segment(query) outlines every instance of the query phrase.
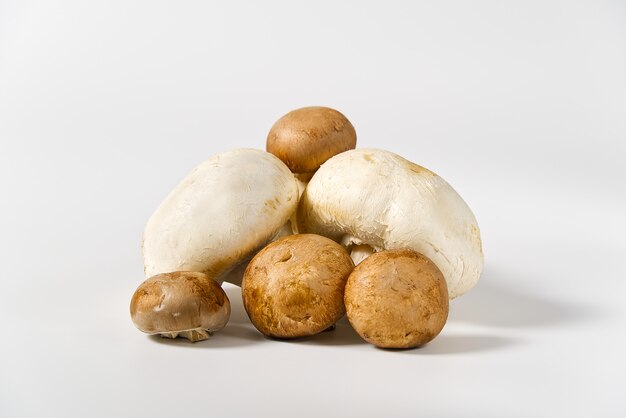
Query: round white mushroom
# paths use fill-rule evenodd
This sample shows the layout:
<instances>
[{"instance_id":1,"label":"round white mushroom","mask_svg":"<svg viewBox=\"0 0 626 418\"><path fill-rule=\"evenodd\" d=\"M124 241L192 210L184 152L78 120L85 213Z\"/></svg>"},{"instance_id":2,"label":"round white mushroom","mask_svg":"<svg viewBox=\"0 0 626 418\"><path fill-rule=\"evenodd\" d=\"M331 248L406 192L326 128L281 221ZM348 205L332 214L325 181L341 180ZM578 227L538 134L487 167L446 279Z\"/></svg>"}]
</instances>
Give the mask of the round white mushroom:
<instances>
[{"instance_id":1,"label":"round white mushroom","mask_svg":"<svg viewBox=\"0 0 626 418\"><path fill-rule=\"evenodd\" d=\"M450 299L464 294L477 283L483 267L483 257L480 233L475 217L466 203L448 183L436 174L391 152L374 149L356 149L339 154L325 162L311 180L302 196L298 212L299 228L300 232L315 233L331 238L352 250L352 256L356 264L373 252L389 249L411 249L427 256L440 268L446 280Z\"/></svg>"},{"instance_id":2,"label":"round white mushroom","mask_svg":"<svg viewBox=\"0 0 626 418\"><path fill-rule=\"evenodd\" d=\"M299 197L297 182L287 166L273 155L264 151L252 149L240 149L213 156L195 168L165 199L153 214L146 225L143 236L144 269L146 277L176 271L195 271L207 273L219 283L225 280L240 286L245 264L266 244L279 236L289 234L289 219L296 209Z\"/></svg>"}]
</instances>

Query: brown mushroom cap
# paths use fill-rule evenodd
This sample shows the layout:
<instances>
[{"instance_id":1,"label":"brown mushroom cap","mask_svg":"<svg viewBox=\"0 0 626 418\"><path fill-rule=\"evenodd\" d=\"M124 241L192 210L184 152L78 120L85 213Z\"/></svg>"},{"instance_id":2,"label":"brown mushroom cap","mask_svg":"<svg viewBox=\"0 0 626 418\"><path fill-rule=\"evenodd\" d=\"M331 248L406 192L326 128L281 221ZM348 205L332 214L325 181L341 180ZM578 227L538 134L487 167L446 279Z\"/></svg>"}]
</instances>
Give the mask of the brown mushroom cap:
<instances>
[{"instance_id":1,"label":"brown mushroom cap","mask_svg":"<svg viewBox=\"0 0 626 418\"><path fill-rule=\"evenodd\" d=\"M130 311L132 320L137 328L143 332L150 334L160 334L166 337L174 338L178 336L185 337L192 341L197 341L209 338L210 334L221 329L227 324L230 314L230 303L226 294L220 286L205 273L183 271L155 275L142 283L135 292L131 300Z\"/></svg>"},{"instance_id":2,"label":"brown mushroom cap","mask_svg":"<svg viewBox=\"0 0 626 418\"><path fill-rule=\"evenodd\" d=\"M339 153L356 148L356 132L349 120L341 113L333 109L325 107L305 107L290 112L279 119L272 127L267 137L266 150L281 159L290 169L294 173L302 174L315 172L326 160Z\"/></svg>"},{"instance_id":3,"label":"brown mushroom cap","mask_svg":"<svg viewBox=\"0 0 626 418\"><path fill-rule=\"evenodd\" d=\"M343 295L346 281L354 265L349 255L342 246L327 238L311 234L301 234L284 237L267 246L254 257L245 271L242 286L242 294L244 307L255 327L266 336L282 338L293 338L317 334L331 326L345 314Z\"/></svg>"},{"instance_id":4,"label":"brown mushroom cap","mask_svg":"<svg viewBox=\"0 0 626 418\"><path fill-rule=\"evenodd\" d=\"M439 334L446 322L449 308L446 282L441 272L433 262L422 254L409 250L391 250L376 253L368 257L356 267L348 279L345 291L345 304L349 321L358 334L368 342L382 348L413 348L429 342Z\"/></svg>"}]
</instances>

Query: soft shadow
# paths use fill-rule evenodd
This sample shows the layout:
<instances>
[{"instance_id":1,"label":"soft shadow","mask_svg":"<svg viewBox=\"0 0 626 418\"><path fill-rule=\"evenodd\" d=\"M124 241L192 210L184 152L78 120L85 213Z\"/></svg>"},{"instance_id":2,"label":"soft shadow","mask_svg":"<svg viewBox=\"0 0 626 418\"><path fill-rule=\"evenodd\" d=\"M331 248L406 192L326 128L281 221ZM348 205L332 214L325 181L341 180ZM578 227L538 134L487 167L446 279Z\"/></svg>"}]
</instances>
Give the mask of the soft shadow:
<instances>
[{"instance_id":1,"label":"soft shadow","mask_svg":"<svg viewBox=\"0 0 626 418\"><path fill-rule=\"evenodd\" d=\"M255 340L262 340L266 339L262 334L255 329L248 317L243 306L241 294L241 288L224 282L223 288L229 298L231 305L231 315L228 326L224 330L220 331L220 335L226 332L236 333L238 337L248 339L252 338L253 334ZM326 331L313 336L293 339L288 339L266 338L270 340L288 343L311 345L318 345L339 346L363 344L365 343L351 327L345 316L336 323L336 328L331 331Z\"/></svg>"},{"instance_id":2,"label":"soft shadow","mask_svg":"<svg viewBox=\"0 0 626 418\"><path fill-rule=\"evenodd\" d=\"M396 350L384 349L384 351L391 351L404 354L427 355L440 355L461 354L499 350L520 344L520 341L509 338L483 335L453 335L441 334L433 341L421 347L412 349L400 350Z\"/></svg>"},{"instance_id":3,"label":"soft shadow","mask_svg":"<svg viewBox=\"0 0 626 418\"><path fill-rule=\"evenodd\" d=\"M468 322L483 325L501 327L524 327L558 325L569 322L575 322L587 319L597 314L587 306L582 306L576 303L515 290L512 286L507 288L507 283L523 283L522 278L516 278L506 272L495 269L487 269L484 273L477 286L465 295L451 301L449 322Z\"/></svg>"},{"instance_id":4,"label":"soft shadow","mask_svg":"<svg viewBox=\"0 0 626 418\"><path fill-rule=\"evenodd\" d=\"M311 345L336 346L361 345L366 343L353 329L350 325L345 316L337 322L335 330L326 331L312 336L293 339L275 339L277 341L296 344Z\"/></svg>"},{"instance_id":5,"label":"soft shadow","mask_svg":"<svg viewBox=\"0 0 626 418\"><path fill-rule=\"evenodd\" d=\"M211 349L228 348L244 346L255 344L263 342L264 338L259 332L252 328L240 325L229 323L225 328L214 334L207 340L197 342L193 343L184 338L175 338L177 339L164 338L158 335L152 335L148 337L154 341L160 344L197 349Z\"/></svg>"}]
</instances>

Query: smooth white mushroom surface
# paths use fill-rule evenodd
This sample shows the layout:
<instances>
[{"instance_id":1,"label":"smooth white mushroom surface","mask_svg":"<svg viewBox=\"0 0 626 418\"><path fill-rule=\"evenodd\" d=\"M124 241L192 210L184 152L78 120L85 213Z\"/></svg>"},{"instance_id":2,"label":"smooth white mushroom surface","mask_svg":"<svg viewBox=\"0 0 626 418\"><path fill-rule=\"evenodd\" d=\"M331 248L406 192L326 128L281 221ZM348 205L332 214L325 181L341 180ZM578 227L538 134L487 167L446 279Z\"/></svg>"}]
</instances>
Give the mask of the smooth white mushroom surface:
<instances>
[{"instance_id":1,"label":"smooth white mushroom surface","mask_svg":"<svg viewBox=\"0 0 626 418\"><path fill-rule=\"evenodd\" d=\"M243 271L240 265L247 262L255 253L277 236L286 234L285 226L297 207L299 197L298 184L288 167L276 157L264 151L252 149L240 149L212 156L196 167L164 200L150 218L145 228L143 236L144 271L147 277L175 271L196 271L210 274L218 283L227 280L239 285ZM240 274L228 274L238 270Z\"/></svg>"},{"instance_id":2,"label":"smooth white mushroom surface","mask_svg":"<svg viewBox=\"0 0 626 418\"><path fill-rule=\"evenodd\" d=\"M448 183L436 174L391 152L374 149L356 149L339 154L324 163L310 181L301 199L298 211L299 232L314 233L329 237L349 248L356 263L374 251L407 248L426 255L438 266L446 279L450 298L460 296L469 290L477 283L483 267L483 257L480 233L475 217L466 203Z\"/></svg>"}]
</instances>

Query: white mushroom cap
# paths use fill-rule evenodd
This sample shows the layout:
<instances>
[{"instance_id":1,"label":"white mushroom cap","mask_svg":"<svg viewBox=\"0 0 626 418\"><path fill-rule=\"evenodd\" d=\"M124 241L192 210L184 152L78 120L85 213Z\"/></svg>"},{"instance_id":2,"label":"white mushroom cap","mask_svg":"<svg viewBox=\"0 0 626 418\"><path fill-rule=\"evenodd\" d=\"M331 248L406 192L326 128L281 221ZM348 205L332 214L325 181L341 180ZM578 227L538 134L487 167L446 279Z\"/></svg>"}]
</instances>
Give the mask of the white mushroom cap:
<instances>
[{"instance_id":1,"label":"white mushroom cap","mask_svg":"<svg viewBox=\"0 0 626 418\"><path fill-rule=\"evenodd\" d=\"M297 182L287 166L276 157L264 151L252 149L240 149L213 156L195 168L165 199L149 219L143 234L143 248L145 272L147 277L174 271L197 271L207 273L220 283L227 277L229 272L248 260L274 237L289 220L297 206L299 196ZM241 280L241 276L237 275L233 281Z\"/></svg>"},{"instance_id":2,"label":"white mushroom cap","mask_svg":"<svg viewBox=\"0 0 626 418\"><path fill-rule=\"evenodd\" d=\"M315 233L331 238L347 247L367 246L374 251L408 248L423 254L432 260L439 268L446 279L450 298L460 296L472 288L478 280L483 267L483 256L479 229L472 211L452 187L436 174L391 152L373 149L356 149L339 154L325 162L311 180L303 194L298 212L300 232Z\"/></svg>"}]
</instances>

